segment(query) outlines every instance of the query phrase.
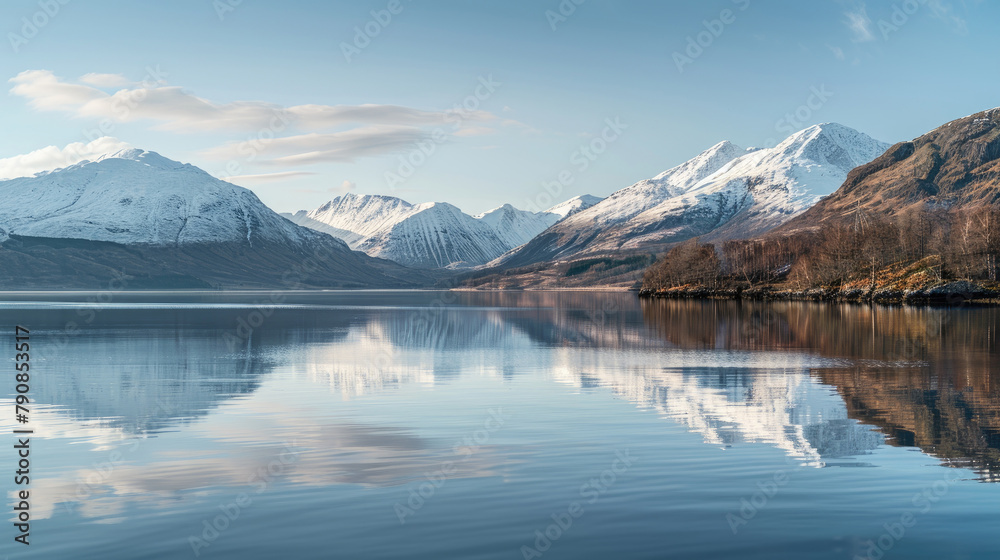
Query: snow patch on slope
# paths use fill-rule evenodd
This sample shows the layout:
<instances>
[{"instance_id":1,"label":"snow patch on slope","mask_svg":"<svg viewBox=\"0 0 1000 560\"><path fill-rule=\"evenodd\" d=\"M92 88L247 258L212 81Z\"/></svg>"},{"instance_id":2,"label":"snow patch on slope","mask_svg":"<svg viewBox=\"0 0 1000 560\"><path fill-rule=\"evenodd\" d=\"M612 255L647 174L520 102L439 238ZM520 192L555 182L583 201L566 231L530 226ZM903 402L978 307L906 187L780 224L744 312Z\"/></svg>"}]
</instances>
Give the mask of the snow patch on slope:
<instances>
[{"instance_id":1,"label":"snow patch on slope","mask_svg":"<svg viewBox=\"0 0 1000 560\"><path fill-rule=\"evenodd\" d=\"M664 172L651 179L641 181L627 188L617 191L599 203L568 218L562 225L577 224L582 225L588 223L601 226L624 222L669 198L681 195L718 170L747 151L726 140L715 145L688 161Z\"/></svg>"},{"instance_id":2,"label":"snow patch on slope","mask_svg":"<svg viewBox=\"0 0 1000 560\"><path fill-rule=\"evenodd\" d=\"M590 195L579 195L564 202L556 205L546 210L545 212L558 215L561 218L565 218L580 211L587 209L602 201L602 198Z\"/></svg>"}]
</instances>

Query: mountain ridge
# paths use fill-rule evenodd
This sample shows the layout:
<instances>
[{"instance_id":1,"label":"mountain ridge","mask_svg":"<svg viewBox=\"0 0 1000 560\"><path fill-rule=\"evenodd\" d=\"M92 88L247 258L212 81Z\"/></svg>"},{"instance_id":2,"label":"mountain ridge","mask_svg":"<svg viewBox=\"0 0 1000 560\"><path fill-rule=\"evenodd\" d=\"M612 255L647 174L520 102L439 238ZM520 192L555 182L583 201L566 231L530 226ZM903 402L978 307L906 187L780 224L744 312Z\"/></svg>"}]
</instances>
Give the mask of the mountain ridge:
<instances>
[{"instance_id":1,"label":"mountain ridge","mask_svg":"<svg viewBox=\"0 0 1000 560\"><path fill-rule=\"evenodd\" d=\"M718 240L759 233L778 226L837 188L855 164L866 163L883 152L889 146L850 128L832 122L802 129L770 149L744 149L727 141L718 143L689 160L658 175L615 192L603 201L562 221L523 246L490 263L489 267L516 268L547 261L556 261L626 252L658 251L673 243L700 236Z\"/></svg>"},{"instance_id":2,"label":"mountain ridge","mask_svg":"<svg viewBox=\"0 0 1000 560\"><path fill-rule=\"evenodd\" d=\"M26 287L95 288L122 274L134 277L133 287L413 287L433 282L433 277L350 250L345 242L294 224L275 213L248 190L215 178L197 167L171 160L153 152L131 148L32 176L0 181L0 287L17 289Z\"/></svg>"},{"instance_id":3,"label":"mountain ridge","mask_svg":"<svg viewBox=\"0 0 1000 560\"><path fill-rule=\"evenodd\" d=\"M485 264L506 252L529 241L539 233L568 216L588 207L598 199L589 195L575 197L546 211L534 212L518 209L507 203L476 216L470 216L451 204L441 202L411 203L392 196L348 193L337 197L313 210L282 215L296 223L329 234L346 242L352 248L374 257L385 258L409 266L446 269L469 268Z\"/></svg>"},{"instance_id":4,"label":"mountain ridge","mask_svg":"<svg viewBox=\"0 0 1000 560\"><path fill-rule=\"evenodd\" d=\"M841 188L777 230L781 233L813 228L825 222L852 220L858 211L889 215L895 215L916 204L946 207L981 203L1000 204L1000 120L1000 108L993 108L948 122L912 140L898 143L890 147L878 158L851 171Z\"/></svg>"}]
</instances>

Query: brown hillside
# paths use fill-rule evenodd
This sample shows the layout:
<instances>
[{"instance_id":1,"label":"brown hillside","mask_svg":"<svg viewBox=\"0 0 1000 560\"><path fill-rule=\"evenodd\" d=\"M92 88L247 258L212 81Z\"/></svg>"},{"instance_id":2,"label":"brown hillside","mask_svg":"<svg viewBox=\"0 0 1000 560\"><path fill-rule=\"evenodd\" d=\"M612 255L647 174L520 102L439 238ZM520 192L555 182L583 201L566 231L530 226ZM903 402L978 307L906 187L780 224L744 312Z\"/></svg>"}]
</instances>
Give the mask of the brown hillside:
<instances>
[{"instance_id":1,"label":"brown hillside","mask_svg":"<svg viewBox=\"0 0 1000 560\"><path fill-rule=\"evenodd\" d=\"M912 141L898 143L870 163L852 170L841 188L777 230L781 233L813 228L823 222L852 220L859 209L866 213L894 215L917 203L925 203L933 207L947 207L1000 203L1000 107L950 122Z\"/></svg>"}]
</instances>

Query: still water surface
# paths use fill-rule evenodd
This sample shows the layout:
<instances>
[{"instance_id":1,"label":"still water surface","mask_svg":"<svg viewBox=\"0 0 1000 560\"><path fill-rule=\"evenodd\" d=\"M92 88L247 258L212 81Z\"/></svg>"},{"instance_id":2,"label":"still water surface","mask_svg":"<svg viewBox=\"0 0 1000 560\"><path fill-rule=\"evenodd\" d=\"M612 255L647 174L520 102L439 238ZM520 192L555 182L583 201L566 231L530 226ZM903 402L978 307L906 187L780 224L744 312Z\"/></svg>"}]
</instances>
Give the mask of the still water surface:
<instances>
[{"instance_id":1,"label":"still water surface","mask_svg":"<svg viewBox=\"0 0 1000 560\"><path fill-rule=\"evenodd\" d=\"M603 558L800 559L896 558L973 559L1000 557L1000 386L999 311L991 308L897 308L801 303L642 301L626 293L303 292L204 293L114 294L110 303L86 303L89 294L5 294L0 305L1 333L20 323L32 330L31 546L14 543L12 525L5 526L1 553L11 558L138 559L404 558L433 559ZM15 471L13 413L2 413L4 474ZM13 503L11 476L3 474L8 520ZM12 380L3 386L3 411L12 411ZM13 365L12 333L4 357Z\"/></svg>"}]
</instances>

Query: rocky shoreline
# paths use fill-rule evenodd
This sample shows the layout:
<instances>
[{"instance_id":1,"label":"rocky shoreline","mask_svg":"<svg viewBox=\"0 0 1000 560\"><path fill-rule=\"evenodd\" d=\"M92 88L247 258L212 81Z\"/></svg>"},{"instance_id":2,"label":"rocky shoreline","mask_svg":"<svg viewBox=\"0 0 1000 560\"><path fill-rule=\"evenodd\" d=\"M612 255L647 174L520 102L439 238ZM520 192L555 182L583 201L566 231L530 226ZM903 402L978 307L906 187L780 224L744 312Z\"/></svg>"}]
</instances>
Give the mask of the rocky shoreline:
<instances>
[{"instance_id":1,"label":"rocky shoreline","mask_svg":"<svg viewBox=\"0 0 1000 560\"><path fill-rule=\"evenodd\" d=\"M954 281L923 289L907 290L888 288L878 289L842 288L814 288L806 290L794 290L776 286L764 286L749 288L711 288L703 286L688 286L659 290L640 289L639 297L652 298L699 299L740 299L770 301L780 300L861 303L921 305L959 305L974 304L995 305L1000 304L1000 290L966 281Z\"/></svg>"}]
</instances>

